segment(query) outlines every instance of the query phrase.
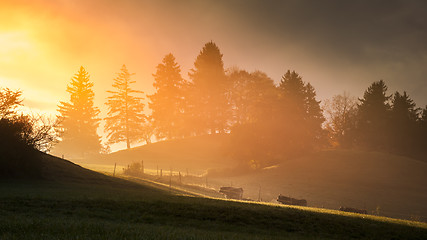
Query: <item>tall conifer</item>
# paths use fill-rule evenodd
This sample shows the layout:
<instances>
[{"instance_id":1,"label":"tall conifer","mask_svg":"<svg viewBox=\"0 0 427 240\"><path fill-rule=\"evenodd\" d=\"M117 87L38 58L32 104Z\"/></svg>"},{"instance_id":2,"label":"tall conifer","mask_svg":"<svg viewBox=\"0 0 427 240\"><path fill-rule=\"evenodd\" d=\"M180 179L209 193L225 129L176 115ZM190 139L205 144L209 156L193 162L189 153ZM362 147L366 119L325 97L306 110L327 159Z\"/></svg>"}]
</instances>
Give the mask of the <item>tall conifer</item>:
<instances>
[{"instance_id":1,"label":"tall conifer","mask_svg":"<svg viewBox=\"0 0 427 240\"><path fill-rule=\"evenodd\" d=\"M192 112L193 125L195 129L196 134L214 133L223 132L228 129L230 123L231 111L228 96L229 98L229 83L224 71L222 55L217 45L212 42L207 42L195 60L194 67L189 74L192 81L191 101L193 105Z\"/></svg>"},{"instance_id":2,"label":"tall conifer","mask_svg":"<svg viewBox=\"0 0 427 240\"><path fill-rule=\"evenodd\" d=\"M181 73L180 66L176 63L175 58L172 54L168 54L163 58L162 63L158 64L156 73L154 75L154 82L153 86L155 87L156 91L153 95L149 96L150 101L149 105L152 110L152 114L151 116L157 139L160 139L164 138L169 139L179 138L187 135L185 122L186 116L186 98L185 94L187 85L187 82L182 78Z\"/></svg>"},{"instance_id":3,"label":"tall conifer","mask_svg":"<svg viewBox=\"0 0 427 240\"><path fill-rule=\"evenodd\" d=\"M90 78L89 73L81 66L78 72L72 79L70 83L67 87L66 91L70 94L70 98L69 102L60 102L58 109L59 113L58 118L60 120L59 129L62 134L62 140L56 147L54 151L58 154L64 154L68 156L83 157L87 153L99 153L100 149L101 149L100 138L97 133L97 129L100 121L97 117L100 111L97 107L94 107L94 93L92 89L93 85L89 78Z\"/></svg>"},{"instance_id":4,"label":"tall conifer","mask_svg":"<svg viewBox=\"0 0 427 240\"><path fill-rule=\"evenodd\" d=\"M122 142L126 142L127 149L131 148L131 144L139 141L143 139L144 124L146 120L146 116L143 112L144 104L142 103L143 97L136 96L133 94L143 94L143 92L131 88L131 84L135 83L135 81L130 79L132 75L128 70L124 64L114 81L113 85L114 91L106 91L111 94L107 99L106 104L108 108L108 117L105 118L106 122L105 129L108 133L108 143L110 144Z\"/></svg>"}]
</instances>

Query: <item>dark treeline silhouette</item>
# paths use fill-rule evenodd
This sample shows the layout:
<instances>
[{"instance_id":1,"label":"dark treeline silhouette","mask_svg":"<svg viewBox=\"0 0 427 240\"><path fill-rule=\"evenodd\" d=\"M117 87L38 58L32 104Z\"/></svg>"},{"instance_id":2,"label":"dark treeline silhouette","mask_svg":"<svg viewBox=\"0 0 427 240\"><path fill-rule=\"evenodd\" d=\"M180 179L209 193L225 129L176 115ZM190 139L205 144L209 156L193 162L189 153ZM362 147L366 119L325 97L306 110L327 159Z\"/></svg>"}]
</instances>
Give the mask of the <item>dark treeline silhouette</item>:
<instances>
[{"instance_id":1,"label":"dark treeline silhouette","mask_svg":"<svg viewBox=\"0 0 427 240\"><path fill-rule=\"evenodd\" d=\"M56 139L56 135L54 131L55 122L48 122L48 120L40 116L33 116L18 113L18 107L22 105L22 93L19 91L13 91L7 88L0 88L0 174L0 178L9 177L40 177L41 172L40 157L37 150L44 151L48 151Z\"/></svg>"},{"instance_id":2,"label":"dark treeline silhouette","mask_svg":"<svg viewBox=\"0 0 427 240\"><path fill-rule=\"evenodd\" d=\"M372 150L388 152L417 158L424 159L427 152L427 107L423 109L417 108L415 102L410 98L406 92L401 93L397 92L391 95L387 94L387 87L384 81L380 80L371 84L365 92L362 98L357 101L345 94L335 96L332 100L327 103L325 107L329 116L328 128L332 145L343 148L359 148L367 150Z\"/></svg>"},{"instance_id":3,"label":"dark treeline silhouette","mask_svg":"<svg viewBox=\"0 0 427 240\"><path fill-rule=\"evenodd\" d=\"M384 81L375 82L368 88L360 99L352 98L347 94L335 96L320 106L314 87L298 73L290 70L286 71L278 85L262 71L249 72L235 68L225 70L220 50L214 42L207 42L195 60L193 68L189 72L187 81L181 74L181 68L172 54L167 54L156 68L153 85L156 92L148 96L151 115L145 115L142 92L132 88L132 76L124 65L112 84L115 90L107 91L110 95L107 100L108 112L105 129L108 134L108 144L125 142L129 149L132 143L144 141L149 144L153 135L159 140L166 140L211 134L230 134L230 140L226 145L227 153L237 162L257 168L318 149L326 147L355 148L390 152L415 157L422 157L426 150L426 121L427 109L420 110L406 92L387 95L387 87ZM61 125L62 141L56 149L58 154L64 153L66 149L60 147L67 146L69 152L82 156L89 152L97 152L108 147L100 145L100 138L96 132L100 119L96 118L100 111L92 105L94 95L88 73L82 67L66 89L71 94L69 103L61 102L59 106ZM327 117L326 125L323 110Z\"/></svg>"}]
</instances>

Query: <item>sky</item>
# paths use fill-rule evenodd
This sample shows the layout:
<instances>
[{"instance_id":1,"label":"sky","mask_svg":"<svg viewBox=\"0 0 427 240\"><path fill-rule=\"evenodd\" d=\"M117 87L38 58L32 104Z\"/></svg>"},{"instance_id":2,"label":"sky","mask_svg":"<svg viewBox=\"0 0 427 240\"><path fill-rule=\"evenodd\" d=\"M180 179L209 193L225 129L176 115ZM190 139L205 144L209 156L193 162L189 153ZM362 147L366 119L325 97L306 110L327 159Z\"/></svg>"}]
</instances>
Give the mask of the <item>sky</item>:
<instances>
[{"instance_id":1,"label":"sky","mask_svg":"<svg viewBox=\"0 0 427 240\"><path fill-rule=\"evenodd\" d=\"M261 70L278 83L287 70L294 70L315 87L319 100L323 100L345 91L356 97L362 97L363 93L372 82L383 79L389 87L389 93L406 91L419 107L427 105L427 1L393 0L375 1L325 0L321 1L287 0L280 1L264 0L214 0L210 1L196 0L145 1L141 0L33 0L29 1L11 0L1 0L0 6L0 86L23 90L24 104L33 109L55 114L59 101L67 101L69 97L65 90L72 77L82 65L89 72L94 83L95 103L105 117L106 109L104 103L114 78L124 63L134 74L135 88L149 94L153 93L153 74L164 56L172 52L181 68L183 77L188 79L188 71L192 68L195 59L205 43L212 41L218 45L223 55L225 68L236 67L250 71Z\"/></svg>"}]
</instances>

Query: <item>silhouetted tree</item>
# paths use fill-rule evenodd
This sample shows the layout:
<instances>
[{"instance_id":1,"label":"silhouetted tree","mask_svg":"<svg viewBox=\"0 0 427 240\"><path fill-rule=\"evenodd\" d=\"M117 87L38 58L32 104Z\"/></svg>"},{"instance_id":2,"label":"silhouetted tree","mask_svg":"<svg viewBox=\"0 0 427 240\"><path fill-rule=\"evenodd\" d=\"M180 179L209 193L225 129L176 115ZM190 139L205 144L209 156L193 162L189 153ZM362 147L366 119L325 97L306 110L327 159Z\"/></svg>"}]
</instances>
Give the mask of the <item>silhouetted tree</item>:
<instances>
[{"instance_id":1,"label":"silhouetted tree","mask_svg":"<svg viewBox=\"0 0 427 240\"><path fill-rule=\"evenodd\" d=\"M20 91L13 91L7 88L0 88L0 115L1 119L9 117L11 115L16 114L16 109L20 106L22 106L22 92Z\"/></svg>"},{"instance_id":2,"label":"silhouetted tree","mask_svg":"<svg viewBox=\"0 0 427 240\"><path fill-rule=\"evenodd\" d=\"M322 128L322 125L325 120L323 115L323 111L320 106L321 101L316 101L316 92L313 86L309 82L305 86L305 102L306 100L305 109L305 120L307 125L309 138L314 146L319 146L323 144L326 138L326 134Z\"/></svg>"},{"instance_id":3,"label":"silhouetted tree","mask_svg":"<svg viewBox=\"0 0 427 240\"><path fill-rule=\"evenodd\" d=\"M305 84L299 74L293 71L288 70L283 77L278 87L280 92L281 104L279 113L284 123L288 124L292 129L287 128L282 134L286 135L288 144L293 145L295 150L311 149L311 148L320 143L324 136L321 125L324 121L322 110L320 107L320 101L316 101L316 94L314 89L310 83Z\"/></svg>"},{"instance_id":4,"label":"silhouetted tree","mask_svg":"<svg viewBox=\"0 0 427 240\"><path fill-rule=\"evenodd\" d=\"M13 91L7 88L0 88L0 173L0 177L14 177L18 176L27 177L39 177L41 168L40 163L40 154L35 150L48 151L56 139L56 135L54 131L54 123L45 121L47 118L26 115L17 113L18 107L22 105L21 91Z\"/></svg>"},{"instance_id":5,"label":"silhouetted tree","mask_svg":"<svg viewBox=\"0 0 427 240\"><path fill-rule=\"evenodd\" d=\"M389 138L388 127L390 115L389 116L390 105L389 101L392 95L387 95L387 87L384 81L380 80L371 84L365 92L362 99L359 99L360 103L358 107L358 127L357 140L359 145L362 146L373 149L382 150L386 149Z\"/></svg>"},{"instance_id":6,"label":"silhouetted tree","mask_svg":"<svg viewBox=\"0 0 427 240\"><path fill-rule=\"evenodd\" d=\"M416 149L417 122L419 114L419 110L416 106L415 102L408 96L406 92L402 94L396 92L393 97L392 102L390 120L390 127L389 129L391 136L390 150L394 152L407 155L411 155Z\"/></svg>"},{"instance_id":7,"label":"silhouetted tree","mask_svg":"<svg viewBox=\"0 0 427 240\"><path fill-rule=\"evenodd\" d=\"M425 158L427 151L427 104L421 111L420 118L419 116L418 123L418 129L416 137L417 143L417 155L421 158Z\"/></svg>"},{"instance_id":8,"label":"silhouetted tree","mask_svg":"<svg viewBox=\"0 0 427 240\"><path fill-rule=\"evenodd\" d=\"M186 121L186 90L188 83L182 78L181 73L180 66L176 63L175 58L172 54L168 54L163 58L162 63L158 64L156 73L152 75L155 77L153 85L157 91L153 95L149 96L150 101L149 105L152 110L151 119L152 117L152 123L155 130L156 138L161 139L165 138L168 139L181 138L188 134L186 130L185 119Z\"/></svg>"},{"instance_id":9,"label":"silhouetted tree","mask_svg":"<svg viewBox=\"0 0 427 240\"><path fill-rule=\"evenodd\" d=\"M128 70L125 65L123 65L120 72L114 80L113 87L115 91L106 91L112 95L107 98L106 104L109 110L106 119L105 117L106 122L105 129L108 134L108 143L111 144L122 142L126 142L127 149L131 148L131 144L141 140L144 131L143 127L147 117L143 114L144 104L142 103L143 97L134 96L134 94L143 94L143 92L131 88L131 84L135 83L135 81L130 79L132 75Z\"/></svg>"},{"instance_id":10,"label":"silhouetted tree","mask_svg":"<svg viewBox=\"0 0 427 240\"><path fill-rule=\"evenodd\" d=\"M232 120L233 126L231 129L231 140L227 151L233 159L237 160L241 168L257 166L264 166L276 161L280 152L277 147L279 142L277 138L277 122L273 122L275 115L274 111L277 100L277 90L272 79L268 77L265 73L258 71L250 73L243 70L232 69L228 76L232 85L230 92L230 97L233 117Z\"/></svg>"},{"instance_id":11,"label":"silhouetted tree","mask_svg":"<svg viewBox=\"0 0 427 240\"><path fill-rule=\"evenodd\" d=\"M316 95L313 87L309 84L305 84L297 73L288 71L284 76L280 85L276 88L271 88L271 83L265 75L256 75L252 76L244 72L236 72L232 74L234 81L234 85L243 85L244 90L242 95L236 94L232 95L233 103L233 110L241 108L244 113L238 113L244 116L242 124L236 124L232 129L230 149L231 156L243 163L248 163L249 160L257 162L258 165L263 166L278 162L283 159L290 158L312 149L317 146L323 134L321 125L324 120L319 103L315 97Z\"/></svg>"},{"instance_id":12,"label":"silhouetted tree","mask_svg":"<svg viewBox=\"0 0 427 240\"><path fill-rule=\"evenodd\" d=\"M97 133L97 129L100 121L97 117L100 112L98 108L94 107L94 93L92 89L93 85L90 81L88 72L81 66L78 72L72 79L70 83L67 87L66 91L70 94L70 98L69 102L61 102L58 106L58 118L60 122L58 129L61 133L62 141L56 146L55 150L57 154L63 154L82 157L87 153L99 153L101 148L100 139Z\"/></svg>"},{"instance_id":13,"label":"silhouetted tree","mask_svg":"<svg viewBox=\"0 0 427 240\"><path fill-rule=\"evenodd\" d=\"M229 83L224 71L222 56L218 47L214 42L207 42L195 60L194 67L189 74L192 81L191 98L192 106L191 110L192 120L194 120L190 123L194 128L196 134L216 133L223 132L229 128L231 112L228 96L229 94Z\"/></svg>"},{"instance_id":14,"label":"silhouetted tree","mask_svg":"<svg viewBox=\"0 0 427 240\"><path fill-rule=\"evenodd\" d=\"M266 115L271 115L274 102L277 98L277 91L274 84L274 81L264 73L259 71L256 71L252 73L248 73L247 71L234 69L230 72L228 76L232 85L230 97L233 117L233 121L234 125L240 125L257 122Z\"/></svg>"},{"instance_id":15,"label":"silhouetted tree","mask_svg":"<svg viewBox=\"0 0 427 240\"><path fill-rule=\"evenodd\" d=\"M343 148L347 148L352 147L355 139L355 135L357 111L357 107L356 98L350 96L345 92L341 95L336 95L330 100L326 100L324 104L324 109L328 116L327 121L326 127L330 134L331 140L333 146L338 146Z\"/></svg>"}]
</instances>

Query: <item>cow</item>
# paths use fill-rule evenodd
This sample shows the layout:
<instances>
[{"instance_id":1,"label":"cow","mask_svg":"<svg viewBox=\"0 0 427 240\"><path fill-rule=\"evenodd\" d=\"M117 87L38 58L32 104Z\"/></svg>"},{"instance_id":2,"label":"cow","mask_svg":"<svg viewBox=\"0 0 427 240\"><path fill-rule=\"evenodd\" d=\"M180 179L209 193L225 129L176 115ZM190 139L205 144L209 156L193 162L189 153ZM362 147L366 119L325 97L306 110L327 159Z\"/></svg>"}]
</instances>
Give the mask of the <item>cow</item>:
<instances>
[{"instance_id":1,"label":"cow","mask_svg":"<svg viewBox=\"0 0 427 240\"><path fill-rule=\"evenodd\" d=\"M307 200L303 199L297 199L289 197L284 196L280 194L277 199L278 202L284 204L289 205L306 206L307 206Z\"/></svg>"},{"instance_id":2,"label":"cow","mask_svg":"<svg viewBox=\"0 0 427 240\"><path fill-rule=\"evenodd\" d=\"M363 214L367 214L367 210L363 209L360 209L348 207L342 207L342 205L339 209L340 211L349 212Z\"/></svg>"},{"instance_id":3,"label":"cow","mask_svg":"<svg viewBox=\"0 0 427 240\"><path fill-rule=\"evenodd\" d=\"M224 194L227 199L233 199L242 200L243 193L243 189L242 188L226 187L221 187L219 191L220 193Z\"/></svg>"}]
</instances>

